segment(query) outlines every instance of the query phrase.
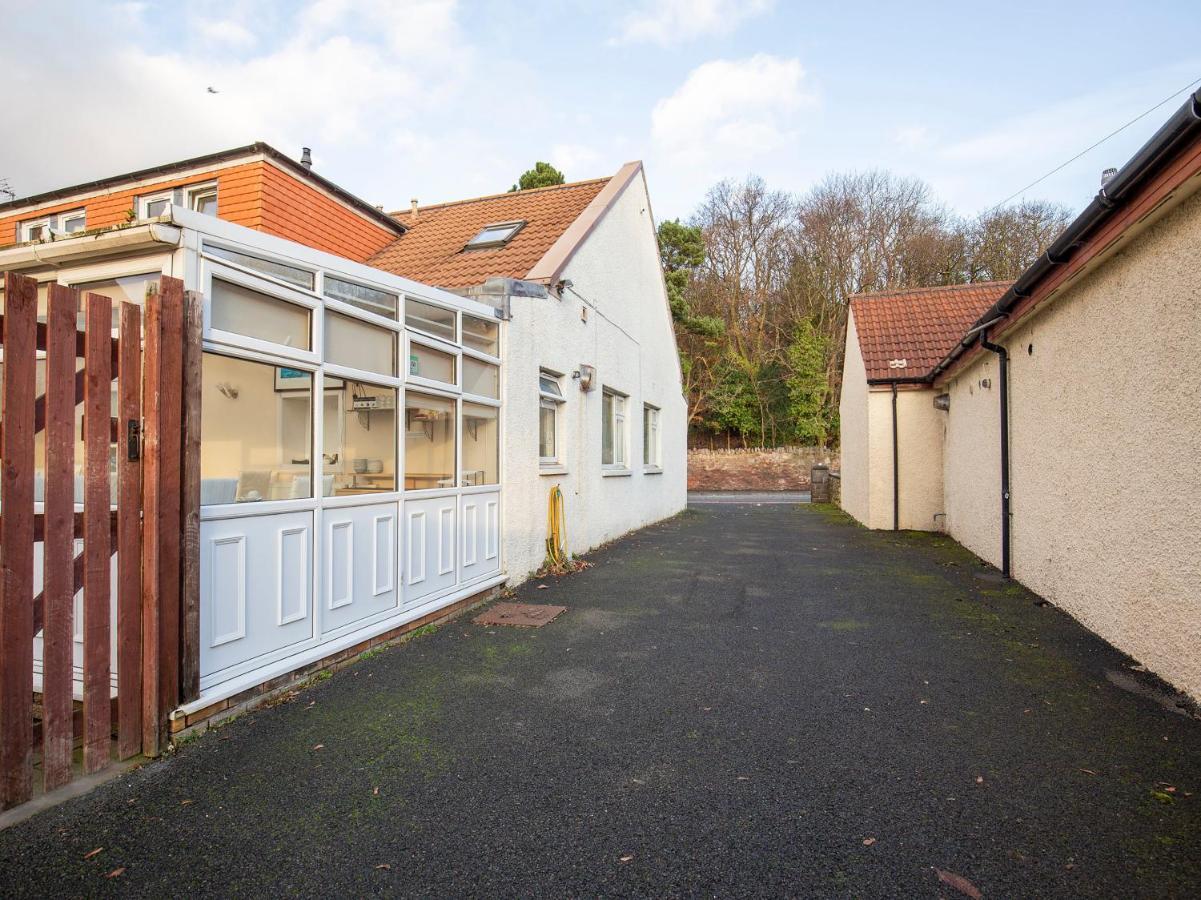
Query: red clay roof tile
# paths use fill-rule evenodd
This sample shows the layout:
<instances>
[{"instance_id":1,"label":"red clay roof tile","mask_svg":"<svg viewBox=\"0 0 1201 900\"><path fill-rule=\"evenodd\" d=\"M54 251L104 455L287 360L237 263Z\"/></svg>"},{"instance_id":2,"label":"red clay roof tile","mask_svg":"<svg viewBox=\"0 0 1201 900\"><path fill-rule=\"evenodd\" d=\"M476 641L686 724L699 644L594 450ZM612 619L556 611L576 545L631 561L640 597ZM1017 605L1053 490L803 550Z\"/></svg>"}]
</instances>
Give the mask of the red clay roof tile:
<instances>
[{"instance_id":1,"label":"red clay roof tile","mask_svg":"<svg viewBox=\"0 0 1201 900\"><path fill-rule=\"evenodd\" d=\"M979 283L862 294L852 297L850 303L868 379L919 378L925 376L944 359L983 313L1004 294L1012 282L1007 280ZM890 364L904 359L904 367Z\"/></svg>"},{"instance_id":2,"label":"red clay roof tile","mask_svg":"<svg viewBox=\"0 0 1201 900\"><path fill-rule=\"evenodd\" d=\"M446 288L462 288L481 284L489 277L525 278L538 261L611 180L605 178L421 207L416 218L405 212L393 214L409 231L369 259L369 265L424 283ZM489 224L524 220L525 225L504 247L465 251L464 245Z\"/></svg>"}]
</instances>

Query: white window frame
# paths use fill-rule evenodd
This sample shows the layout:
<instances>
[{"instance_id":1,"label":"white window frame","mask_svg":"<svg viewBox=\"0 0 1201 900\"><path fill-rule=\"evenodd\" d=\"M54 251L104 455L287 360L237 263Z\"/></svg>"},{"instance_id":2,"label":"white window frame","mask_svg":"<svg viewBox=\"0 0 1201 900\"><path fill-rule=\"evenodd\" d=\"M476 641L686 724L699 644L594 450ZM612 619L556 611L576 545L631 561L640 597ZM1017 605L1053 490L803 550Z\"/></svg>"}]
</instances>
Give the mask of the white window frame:
<instances>
[{"instance_id":1,"label":"white window frame","mask_svg":"<svg viewBox=\"0 0 1201 900\"><path fill-rule=\"evenodd\" d=\"M147 194L137 196L137 218L140 220L152 218L148 212L148 208L151 203L161 201L166 201L169 206L175 203L177 198L174 189Z\"/></svg>"},{"instance_id":2,"label":"white window frame","mask_svg":"<svg viewBox=\"0 0 1201 900\"><path fill-rule=\"evenodd\" d=\"M199 200L203 198L211 195L214 200L217 200L218 192L218 183L215 181L202 183L198 185L190 185L185 188L188 209L199 212L198 205Z\"/></svg>"},{"instance_id":3,"label":"white window frame","mask_svg":"<svg viewBox=\"0 0 1201 900\"><path fill-rule=\"evenodd\" d=\"M561 471L562 459L560 440L560 423L562 418L561 411L566 401L561 382L562 375L547 369L540 369L538 389L539 401L539 465L544 468L554 468ZM551 409L554 413L552 421L554 454L550 456L541 455L542 434L541 429L541 412L543 408ZM558 394L542 389L542 378L552 380L560 390Z\"/></svg>"},{"instance_id":4,"label":"white window frame","mask_svg":"<svg viewBox=\"0 0 1201 900\"><path fill-rule=\"evenodd\" d=\"M602 467L607 474L630 474L629 459L628 395L609 387L602 387L602 416L603 414L603 397L607 396L611 398L612 420L610 430L612 438L612 462L604 463L604 430L602 421Z\"/></svg>"},{"instance_id":5,"label":"white window frame","mask_svg":"<svg viewBox=\"0 0 1201 900\"><path fill-rule=\"evenodd\" d=\"M80 231L86 230L86 209L78 208L59 213L45 215L35 219L25 221L20 223L20 241L25 242L66 236L66 222L79 218L84 224ZM32 230L39 227L45 227L49 233L44 238L36 238L32 236Z\"/></svg>"},{"instance_id":6,"label":"white window frame","mask_svg":"<svg viewBox=\"0 0 1201 900\"><path fill-rule=\"evenodd\" d=\"M643 403L643 471L654 473L662 472L661 441L661 408L649 403ZM649 450L649 458L646 456Z\"/></svg>"},{"instance_id":7,"label":"white window frame","mask_svg":"<svg viewBox=\"0 0 1201 900\"><path fill-rule=\"evenodd\" d=\"M320 364L324 338L321 311L315 297L260 276L247 273L235 268L205 258L203 279L204 291L203 318L203 337L208 342L315 364ZM214 276L218 278L258 292L273 299L306 308L309 313L309 341L311 349L307 350L214 328L211 323L212 283Z\"/></svg>"}]
</instances>

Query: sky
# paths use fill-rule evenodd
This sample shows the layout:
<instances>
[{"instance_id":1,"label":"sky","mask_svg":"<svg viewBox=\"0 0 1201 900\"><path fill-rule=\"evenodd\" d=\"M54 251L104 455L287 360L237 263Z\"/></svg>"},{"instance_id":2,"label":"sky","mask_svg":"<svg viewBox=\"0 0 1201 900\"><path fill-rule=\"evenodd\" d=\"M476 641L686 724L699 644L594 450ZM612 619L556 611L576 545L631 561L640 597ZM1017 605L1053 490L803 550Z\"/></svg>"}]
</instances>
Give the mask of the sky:
<instances>
[{"instance_id":1,"label":"sky","mask_svg":"<svg viewBox=\"0 0 1201 900\"><path fill-rule=\"evenodd\" d=\"M0 2L0 70L5 73L6 132L0 139L0 173L19 197L263 140L292 156L311 146L316 170L355 194L389 210L504 191L537 160L549 160L573 180L610 175L629 159L645 162L656 219L688 218L711 186L722 179L761 175L772 188L801 193L832 172L879 168L925 180L948 208L967 217L996 204L1201 76L1201 55L1194 38L1195 2L1090 2L786 2L782 0L526 0L233 0L181 2ZM1101 169L1122 164L1185 99L1183 93L1027 193L1080 210L1097 190Z\"/></svg>"}]
</instances>

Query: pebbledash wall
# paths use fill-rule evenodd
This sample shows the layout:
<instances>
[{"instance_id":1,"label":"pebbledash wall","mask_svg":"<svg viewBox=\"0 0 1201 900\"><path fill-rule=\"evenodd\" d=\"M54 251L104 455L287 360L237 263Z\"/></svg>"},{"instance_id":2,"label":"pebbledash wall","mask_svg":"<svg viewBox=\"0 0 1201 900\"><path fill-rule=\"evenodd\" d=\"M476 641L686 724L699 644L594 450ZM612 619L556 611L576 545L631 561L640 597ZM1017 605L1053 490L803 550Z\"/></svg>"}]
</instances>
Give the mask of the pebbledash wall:
<instances>
[{"instance_id":1,"label":"pebbledash wall","mask_svg":"<svg viewBox=\"0 0 1201 900\"><path fill-rule=\"evenodd\" d=\"M1012 559L1014 577L1192 696L1201 699L1201 406L1197 391L1197 348L1201 346L1201 276L1196 253L1201 244L1201 191L1167 213L1003 340L1011 355ZM951 380L944 463L947 527L953 537L989 562L1000 563L997 363L993 354L982 354Z\"/></svg>"},{"instance_id":2,"label":"pebbledash wall","mask_svg":"<svg viewBox=\"0 0 1201 900\"><path fill-rule=\"evenodd\" d=\"M844 379L840 401L841 479L841 508L871 529L893 528L893 452L892 387L868 384L853 314L848 317ZM899 480L899 526L903 529L933 530L940 526L935 517L943 511L941 465L944 425L941 413L933 407L933 390L901 385L897 393L897 436Z\"/></svg>"},{"instance_id":3,"label":"pebbledash wall","mask_svg":"<svg viewBox=\"0 0 1201 900\"><path fill-rule=\"evenodd\" d=\"M512 318L506 329L505 380L504 527L507 572L515 582L539 567L546 557L547 502L550 489L558 483L564 495L569 549L576 554L681 511L686 506L686 411L674 336L660 268L651 209L644 176L639 170L573 256L562 275L574 284L557 299L512 298ZM627 394L627 470L621 474L606 470L601 463L603 386ZM561 467L542 467L539 463L539 370L557 373L565 397L558 419ZM643 403L660 408L661 472L646 471L643 465ZM594 389L585 393L571 376L583 363L596 367Z\"/></svg>"}]
</instances>

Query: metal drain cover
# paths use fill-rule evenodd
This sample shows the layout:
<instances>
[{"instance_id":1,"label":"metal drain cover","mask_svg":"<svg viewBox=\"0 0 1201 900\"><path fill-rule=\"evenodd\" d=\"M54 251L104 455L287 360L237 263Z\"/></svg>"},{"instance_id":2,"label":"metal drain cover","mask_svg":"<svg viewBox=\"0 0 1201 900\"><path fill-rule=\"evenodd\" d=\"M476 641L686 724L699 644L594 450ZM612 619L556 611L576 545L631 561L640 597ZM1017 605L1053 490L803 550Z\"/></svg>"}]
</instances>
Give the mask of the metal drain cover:
<instances>
[{"instance_id":1,"label":"metal drain cover","mask_svg":"<svg viewBox=\"0 0 1201 900\"><path fill-rule=\"evenodd\" d=\"M564 606L504 602L496 604L474 619L475 624L484 625L502 625L532 627L540 627L550 622L566 610Z\"/></svg>"}]
</instances>

